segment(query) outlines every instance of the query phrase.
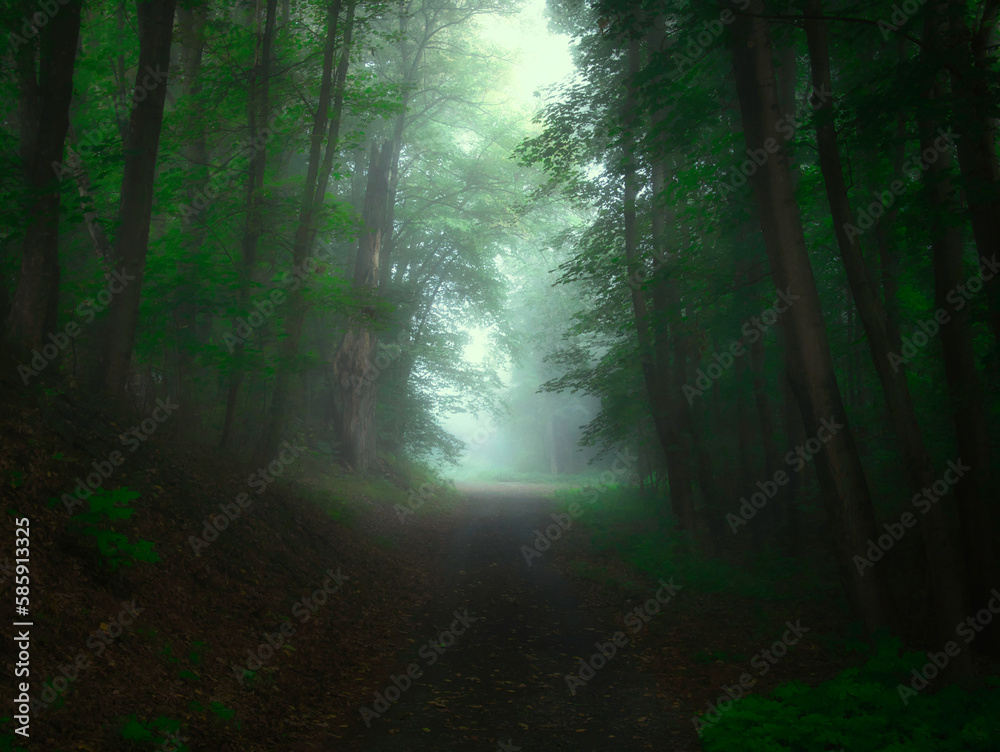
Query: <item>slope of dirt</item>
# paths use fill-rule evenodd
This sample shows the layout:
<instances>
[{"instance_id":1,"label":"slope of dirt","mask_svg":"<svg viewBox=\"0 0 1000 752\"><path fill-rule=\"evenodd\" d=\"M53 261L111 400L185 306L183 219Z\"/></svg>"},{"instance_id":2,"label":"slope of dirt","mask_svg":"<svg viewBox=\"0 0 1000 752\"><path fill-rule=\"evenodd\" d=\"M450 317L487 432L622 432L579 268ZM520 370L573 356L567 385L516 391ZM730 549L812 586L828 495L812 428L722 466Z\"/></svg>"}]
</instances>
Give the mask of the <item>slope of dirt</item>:
<instances>
[{"instance_id":1,"label":"slope of dirt","mask_svg":"<svg viewBox=\"0 0 1000 752\"><path fill-rule=\"evenodd\" d=\"M148 728L155 719L180 722L180 741L193 750L324 749L333 729L358 705L357 680L392 656L392 639L424 590L420 568L399 552L389 552L273 483L250 485L256 470L216 459L203 450L170 443L166 421L141 442L121 439L133 422L120 423L100 409L59 395L43 407L5 405L0 415L0 500L7 515L0 555L0 599L9 618L14 600L14 516L30 518L31 695L35 700L29 748L51 750L146 750L162 746L124 740L121 732L130 716ZM103 491L124 487L140 493L133 518L112 524L131 539L151 540L161 560L108 571L92 539L72 531L66 504L46 502L73 493L78 481L95 472L94 465L114 472L100 481ZM193 544L191 536L204 536L206 519L223 514L222 504L233 516L209 545ZM14 651L4 650L3 697L13 699ZM285 455L289 465L306 460L298 449ZM117 466L106 464L116 450L125 459ZM251 502L242 509L237 502L243 492ZM371 501L350 499L350 504L365 508ZM81 503L71 513L88 511ZM247 666L257 670L248 681ZM45 693L42 680L54 686Z\"/></svg>"},{"instance_id":2,"label":"slope of dirt","mask_svg":"<svg viewBox=\"0 0 1000 752\"><path fill-rule=\"evenodd\" d=\"M348 527L298 496L305 483L268 483L258 495L260 473L171 441L167 422L130 450L130 421L120 423L96 407L58 395L42 407L8 405L0 415L0 493L9 523L0 557L0 599L13 603L13 516L31 519L32 696L36 698L30 748L54 751L177 749L141 737L179 723L179 740L190 750L394 750L555 749L582 750L701 749L690 719L751 672L756 692L794 678L820 681L844 664L821 646L820 635L843 630L843 618L827 605L810 603L763 607L749 599L696 593L681 586L656 611L637 622L634 609L649 605L663 586L627 568L611 551L596 552L580 524L564 532L528 567L522 546L533 546L537 530L551 526L555 505L544 498L545 487L508 484L463 489L470 500L452 512L398 517L390 505L363 498L341 499L357 512ZM162 561L108 571L92 540L72 530L66 505L45 503L66 494L117 450L125 459L101 484L105 491L123 487L139 492L134 517L113 524L130 538L152 540ZM797 619L811 631L764 675L751 661ZM192 545L192 536L204 536L205 521L228 510L237 512L210 543ZM4 653L4 697L13 697L14 652ZM580 560L608 575L601 585L576 573ZM292 446L288 471L312 461ZM626 641L602 662L617 634ZM247 507L232 506L243 492L252 500ZM42 679L57 690L43 693Z\"/></svg>"}]
</instances>

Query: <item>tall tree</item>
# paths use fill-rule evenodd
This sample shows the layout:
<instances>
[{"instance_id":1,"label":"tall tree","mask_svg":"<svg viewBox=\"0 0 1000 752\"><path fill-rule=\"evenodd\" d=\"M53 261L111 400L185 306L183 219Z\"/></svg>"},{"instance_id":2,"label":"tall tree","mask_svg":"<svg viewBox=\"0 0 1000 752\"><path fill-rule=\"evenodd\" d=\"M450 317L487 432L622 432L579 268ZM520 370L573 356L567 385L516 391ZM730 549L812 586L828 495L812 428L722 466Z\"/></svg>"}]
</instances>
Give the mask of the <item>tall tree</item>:
<instances>
[{"instance_id":1,"label":"tall tree","mask_svg":"<svg viewBox=\"0 0 1000 752\"><path fill-rule=\"evenodd\" d=\"M238 295L241 309L246 312L255 279L259 241L264 229L264 214L263 210L266 155L265 131L270 112L269 90L276 23L277 0L267 0L264 23L261 34L259 13L253 14L258 36L250 76L247 109L248 140L253 146L248 167L245 203L245 222L241 247L240 281ZM244 374L243 356L244 344L240 338L234 348L234 362L229 384L220 447L226 451L232 446L238 397Z\"/></svg>"},{"instance_id":2,"label":"tall tree","mask_svg":"<svg viewBox=\"0 0 1000 752\"><path fill-rule=\"evenodd\" d=\"M299 212L292 248L292 260L294 269L303 269L315 241L318 221L326 196L320 189L326 182L321 177L321 166L324 162L323 144L325 140L327 150L337 150L337 142L329 138L328 129L339 129L339 119L331 120L331 104L336 94L335 63L340 16L342 5L341 0L330 0L327 5L326 28L319 95L310 132L307 170L301 195ZM269 458L280 444L291 408L293 380L306 313L306 303L302 288L298 287L290 294L285 325L286 335L281 347L281 358L272 398L267 426L256 451L257 459L264 460Z\"/></svg>"},{"instance_id":3,"label":"tall tree","mask_svg":"<svg viewBox=\"0 0 1000 752\"><path fill-rule=\"evenodd\" d=\"M997 562L995 530L995 498L990 490L991 469L990 444L983 385L977 368L968 308L954 306L950 297L966 280L963 261L962 226L953 218L963 210L950 173L951 153L937 145L940 123L933 109L929 108L919 115L920 146L923 153L937 155L925 171L925 187L930 207L931 250L934 274L934 300L939 309L949 315L941 325L944 368L959 455L969 468L953 488L959 509L971 607L984 602L1000 573ZM952 19L936 5L928 8L924 18L923 41L926 49L936 50L945 40ZM943 74L932 62L926 83L928 102L933 105L944 100ZM997 630L988 633L994 650L998 649Z\"/></svg>"},{"instance_id":4,"label":"tall tree","mask_svg":"<svg viewBox=\"0 0 1000 752\"><path fill-rule=\"evenodd\" d=\"M342 385L343 405L340 411L340 437L346 459L357 471L366 471L376 460L375 428L374 424L376 387L373 365L377 341L375 303L378 293L381 248L383 241L390 165L393 151L391 143L372 144L362 223L363 227L354 266L353 287L359 299L365 303L350 325L338 349L332 365L335 380Z\"/></svg>"},{"instance_id":5,"label":"tall tree","mask_svg":"<svg viewBox=\"0 0 1000 752\"><path fill-rule=\"evenodd\" d=\"M849 230L856 226L848 196L834 119L835 106L828 39L819 0L807 0L805 10L808 17L805 23L814 88L826 95L816 108L817 136L821 167L835 232L855 305L863 324L871 355L881 384L890 421L903 455L911 493L917 494L932 486L937 478L910 395L905 369L892 362L893 353L885 317L875 286L870 278L858 236ZM934 604L937 638L947 641L952 636L955 624L960 623L967 611L962 591L960 563L949 535L944 503L936 503L928 509L920 524L928 565L929 592ZM971 658L967 651L948 664L955 678L970 675Z\"/></svg>"},{"instance_id":6,"label":"tall tree","mask_svg":"<svg viewBox=\"0 0 1000 752\"><path fill-rule=\"evenodd\" d=\"M136 5L140 51L125 149L125 161L112 266L122 288L112 299L97 377L98 386L114 396L122 396L126 390L139 315L139 308L148 247L153 200L153 189L167 87L176 0L138 0Z\"/></svg>"},{"instance_id":7,"label":"tall tree","mask_svg":"<svg viewBox=\"0 0 1000 752\"><path fill-rule=\"evenodd\" d=\"M782 133L778 129L781 109L778 101L769 22L762 2L752 4L752 13L737 12L732 28L732 59L748 153L766 155L752 179L765 244L776 288L796 297L784 315L789 371L808 434L830 436L819 456L822 483L837 555L837 566L853 607L868 629L888 626L892 615L883 571L878 568L863 574L853 565L853 558L876 533L870 493L837 384L817 289L809 259Z\"/></svg>"},{"instance_id":8,"label":"tall tree","mask_svg":"<svg viewBox=\"0 0 1000 752\"><path fill-rule=\"evenodd\" d=\"M64 5L55 6L57 10L37 34L38 45L12 34L21 98L22 159L28 195L28 208L18 284L7 323L9 339L25 350L42 347L46 333L56 332L60 268L59 263L59 229L61 198L58 167L63 163L73 85L73 74L80 29L82 0L69 0Z\"/></svg>"}]
</instances>

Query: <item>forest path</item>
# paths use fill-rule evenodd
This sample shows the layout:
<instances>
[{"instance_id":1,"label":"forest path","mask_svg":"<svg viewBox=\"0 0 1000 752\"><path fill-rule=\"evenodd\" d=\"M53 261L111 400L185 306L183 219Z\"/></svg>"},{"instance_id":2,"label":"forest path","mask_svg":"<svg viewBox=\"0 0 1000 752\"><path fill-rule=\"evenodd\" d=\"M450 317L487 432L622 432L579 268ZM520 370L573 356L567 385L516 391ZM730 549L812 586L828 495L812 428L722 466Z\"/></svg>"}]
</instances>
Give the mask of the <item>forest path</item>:
<instances>
[{"instance_id":1,"label":"forest path","mask_svg":"<svg viewBox=\"0 0 1000 752\"><path fill-rule=\"evenodd\" d=\"M538 530L553 525L554 503L525 488L497 484L467 492L469 503L441 528L431 576L431 595L423 612L414 615L410 646L399 653L397 666L377 691L391 702L377 702L373 693L363 713L371 723L343 742L351 749L402 752L422 750L568 750L602 752L651 749L682 751L677 742L681 725L690 729L690 720L668 710L668 701L659 695L652 676L637 670L633 646L622 641L632 637L622 621L624 611L588 598L585 585L563 575L558 562L560 540L528 567L521 546L532 546ZM616 632L621 634L613 656L571 694L565 675L579 676L582 658L600 667L597 644L611 645ZM574 525L561 536L586 535ZM658 618L670 611L668 602Z\"/></svg>"}]
</instances>

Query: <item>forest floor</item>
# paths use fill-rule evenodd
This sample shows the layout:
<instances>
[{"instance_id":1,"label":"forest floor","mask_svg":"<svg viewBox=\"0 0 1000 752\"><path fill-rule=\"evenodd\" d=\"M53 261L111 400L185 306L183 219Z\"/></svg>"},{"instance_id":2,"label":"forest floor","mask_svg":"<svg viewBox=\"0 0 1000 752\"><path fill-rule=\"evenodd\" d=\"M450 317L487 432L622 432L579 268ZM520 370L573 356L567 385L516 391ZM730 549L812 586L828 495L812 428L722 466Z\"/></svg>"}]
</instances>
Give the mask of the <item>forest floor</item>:
<instances>
[{"instance_id":1,"label":"forest floor","mask_svg":"<svg viewBox=\"0 0 1000 752\"><path fill-rule=\"evenodd\" d=\"M411 623L404 646L390 670L367 687L364 718L337 748L373 751L565 749L593 752L657 749L684 751L701 749L692 716L714 704L747 673L754 677L753 691L766 691L791 678L814 682L830 677L845 664L817 642L846 626L834 611L820 603L786 603L772 614L750 599L696 593L673 581L654 582L631 570L614 552L593 550L588 532L574 523L550 538L550 548L528 564L523 546L535 549L538 531L552 530L557 509L544 486L507 483L459 487L468 501L452 513L417 519L406 538L428 567L428 598ZM760 654L790 630L785 621L798 624L801 635L783 658L768 661ZM467 616L469 624L455 624L462 634L449 635L456 616ZM417 678L406 683L407 670Z\"/></svg>"},{"instance_id":2,"label":"forest floor","mask_svg":"<svg viewBox=\"0 0 1000 752\"><path fill-rule=\"evenodd\" d=\"M596 550L580 521L573 521L529 567L522 546L536 546L536 531L551 527L557 508L542 487L500 483L463 489L458 506L422 509L402 520L391 503L375 495L314 483L307 470L317 459L289 453L288 478L249 493L250 505L235 504L254 484L254 472L172 439L166 423L133 449L128 423L67 395L55 395L43 405L11 404L0 410L0 498L8 518L0 552L0 600L13 604L13 517L30 517L32 721L27 749L144 752L148 750L433 750L450 749L699 750L692 719L749 676L757 693L787 680L821 681L847 664L844 651L827 649L846 626L832 605L815 602L768 604L739 596L696 592L682 582L655 582L621 562L614 550ZM80 480L97 471L116 450L125 457L99 485L106 498L126 488L138 494L133 517L90 526L153 542L160 561L112 569L80 525L86 504L67 504ZM1 694L12 700L15 653L5 650ZM19 748L9 716L0 732L0 750ZM765 660L762 653L794 633L786 656ZM213 518L220 529L214 537L205 531Z\"/></svg>"}]
</instances>

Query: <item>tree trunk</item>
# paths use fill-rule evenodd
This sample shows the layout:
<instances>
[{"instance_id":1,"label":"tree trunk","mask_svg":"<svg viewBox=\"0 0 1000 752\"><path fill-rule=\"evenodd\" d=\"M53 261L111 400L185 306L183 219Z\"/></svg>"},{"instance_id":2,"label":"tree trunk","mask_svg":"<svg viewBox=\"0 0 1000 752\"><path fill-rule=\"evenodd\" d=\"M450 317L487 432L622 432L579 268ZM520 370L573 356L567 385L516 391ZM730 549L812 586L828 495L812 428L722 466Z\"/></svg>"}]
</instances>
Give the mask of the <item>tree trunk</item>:
<instances>
[{"instance_id":1,"label":"tree trunk","mask_svg":"<svg viewBox=\"0 0 1000 752\"><path fill-rule=\"evenodd\" d=\"M892 361L892 352L884 315L874 285L870 279L853 221L834 123L834 103L832 96L817 105L816 118L820 164L839 248L858 313L862 321L873 361L881 383L892 426L901 448L911 493L918 496L937 479L909 393L905 371ZM966 611L962 593L959 561L947 531L944 501L928 506L918 523L928 563L928 589L935 607L936 639L944 643L953 636L955 625L964 618ZM814 85L818 91L832 92L829 50L824 22L817 17L805 21ZM947 667L954 678L966 677L972 671L969 651L963 651ZM808 15L821 16L820 0L808 0L806 7Z\"/></svg>"},{"instance_id":2,"label":"tree trunk","mask_svg":"<svg viewBox=\"0 0 1000 752\"><path fill-rule=\"evenodd\" d=\"M386 223L383 240L380 284L384 289L391 273L391 261L395 243L394 213L399 180L399 164L406 124L407 110L417 79L425 48L433 35L426 35L410 56L408 28L411 3L407 3L407 7L399 16L399 40L400 68L402 72L401 97L401 110L396 116L393 126L387 205Z\"/></svg>"},{"instance_id":3,"label":"tree trunk","mask_svg":"<svg viewBox=\"0 0 1000 752\"><path fill-rule=\"evenodd\" d=\"M264 29L259 41L250 75L248 105L248 140L254 147L249 161L245 205L245 223L242 242L242 254L239 275L239 310L245 314L249 313L251 289L255 282L259 239L263 231L264 216L262 210L266 164L266 140L261 148L255 148L263 137L261 132L266 126L270 113L269 92L271 60L276 24L277 0L267 0ZM233 351L233 365L227 396L225 417L219 447L224 451L232 449L234 434L234 425L239 393L244 376L244 338L238 335L238 326L234 325L236 333ZM255 13L255 22L259 33L259 15Z\"/></svg>"},{"instance_id":4,"label":"tree trunk","mask_svg":"<svg viewBox=\"0 0 1000 752\"><path fill-rule=\"evenodd\" d=\"M879 268L887 332L893 352L900 352L902 347L900 324L899 297L900 271L900 252L898 244L890 235L897 218L901 202L895 202L891 207L887 208L877 220L875 228L875 240L878 252ZM901 111L896 117L896 142L892 150L892 179L902 181L907 137L907 115ZM902 65L906 60L906 40L900 36L897 40L897 62ZM877 156L874 149L865 156L873 159Z\"/></svg>"},{"instance_id":5,"label":"tree trunk","mask_svg":"<svg viewBox=\"0 0 1000 752\"><path fill-rule=\"evenodd\" d=\"M731 498L749 498L753 490L755 475L752 468L752 432L747 401L748 394L752 394L752 382L746 358L742 357L736 362L736 377L739 387L736 392L736 414L738 449L737 455L738 459L736 481L732 484L733 492ZM758 516L750 526L754 552L759 553L762 547L764 527L762 515Z\"/></svg>"},{"instance_id":6,"label":"tree trunk","mask_svg":"<svg viewBox=\"0 0 1000 752\"><path fill-rule=\"evenodd\" d=\"M789 482L778 494L785 524L784 551L791 556L798 554L801 549L801 542L799 538L799 492L803 485L803 475L808 468L795 472L788 472ZM792 451L803 444L805 440L803 424L799 407L786 371L779 376L781 384L784 428L787 444L787 450Z\"/></svg>"},{"instance_id":7,"label":"tree trunk","mask_svg":"<svg viewBox=\"0 0 1000 752\"><path fill-rule=\"evenodd\" d=\"M764 481L772 481L779 468L779 458L775 434L775 425L766 384L764 363L765 357L763 337L759 337L750 345L750 361L753 391L759 429L762 440L764 460ZM777 534L777 514L780 501L773 498L761 512L764 522L773 537Z\"/></svg>"},{"instance_id":8,"label":"tree trunk","mask_svg":"<svg viewBox=\"0 0 1000 752\"><path fill-rule=\"evenodd\" d=\"M61 196L58 175L52 170L63 162L73 84L73 76L81 19L81 0L71 0L56 12L39 32L39 61L37 78L31 48L13 52L19 57L21 74L23 131L31 133L21 155L25 158L25 176L30 198L18 283L7 323L9 340L19 349L26 351L49 344L46 335L56 334L59 284L59 231Z\"/></svg>"},{"instance_id":9,"label":"tree trunk","mask_svg":"<svg viewBox=\"0 0 1000 752\"><path fill-rule=\"evenodd\" d=\"M368 174L368 184L362 216L364 230L359 242L354 271L353 288L360 298L368 301L356 320L352 321L333 361L334 380L342 385L343 405L339 432L345 458L356 471L363 472L375 462L376 452L374 419L376 392L373 364L377 341L374 303L378 294L381 244L385 219L390 163L392 153L391 142L386 142L379 146L373 145Z\"/></svg>"},{"instance_id":10,"label":"tree trunk","mask_svg":"<svg viewBox=\"0 0 1000 752\"><path fill-rule=\"evenodd\" d=\"M106 265L110 261L112 253L112 247L97 212L94 208L95 203L92 184L89 173L84 164L81 155L74 149L78 144L77 137L71 125L68 134L71 146L67 147L67 164L73 171L73 177L77 184L78 193L84 205L90 207L83 210L83 216L97 256L101 261L102 265Z\"/></svg>"},{"instance_id":11,"label":"tree trunk","mask_svg":"<svg viewBox=\"0 0 1000 752\"><path fill-rule=\"evenodd\" d=\"M662 327L656 351L650 329L650 313L643 288L644 277L639 252L639 243L636 219L636 200L639 188L636 167L636 146L635 138L637 103L635 77L640 69L640 42L637 37L627 40L627 91L622 114L625 133L622 140L624 184L623 207L624 240L627 277L636 329L640 364L647 399L653 412L652 417L657 436L669 468L675 468L670 487L671 507L676 516L680 529L690 529L693 521L691 512L693 505L677 467L678 434L668 417L666 401L671 400L667 385L667 374L662 371L668 353L666 327ZM660 302L659 315L663 317L669 304L664 289L658 285ZM657 372L657 351L661 367L661 373Z\"/></svg>"},{"instance_id":12,"label":"tree trunk","mask_svg":"<svg viewBox=\"0 0 1000 752\"><path fill-rule=\"evenodd\" d=\"M682 391L686 382L685 359L679 313L679 297L676 280L667 268L659 269L653 290L653 312L656 325L654 346L655 352L656 396L660 400L666 426L655 426L656 438L664 460L668 478L671 509L683 530L693 528L695 518L691 452L693 442L685 435L683 414L687 409ZM653 197L651 211L654 257L669 264L674 259L668 248L667 227L675 221L662 206L660 198L665 186L666 168L663 160L655 160L652 166L652 183ZM664 446L660 431L665 429L667 442Z\"/></svg>"},{"instance_id":13,"label":"tree trunk","mask_svg":"<svg viewBox=\"0 0 1000 752\"><path fill-rule=\"evenodd\" d=\"M178 394L178 422L184 435L193 439L204 439L201 415L208 383L194 355L195 350L205 341L201 336L199 294L202 284L195 260L200 252L206 233L205 224L198 222L190 227L185 237L185 261L181 264L174 309ZM181 8L177 12L180 43L180 62L185 98L197 115L193 118L194 133L189 144L182 151L192 178L187 188L187 203L194 205L197 195L208 185L208 165L209 159L202 98L202 62L206 41L204 30L206 15L204 8Z\"/></svg>"},{"instance_id":14,"label":"tree trunk","mask_svg":"<svg viewBox=\"0 0 1000 752\"><path fill-rule=\"evenodd\" d=\"M117 397L124 396L136 334L153 200L153 187L166 93L176 0L138 0L137 7L140 51L127 137L117 233L113 254L114 274L118 274L122 289L112 298L97 377L98 387Z\"/></svg>"},{"instance_id":15,"label":"tree trunk","mask_svg":"<svg viewBox=\"0 0 1000 752\"><path fill-rule=\"evenodd\" d=\"M988 1L985 5L975 33L970 32L965 23L966 3L962 0L950 0L951 41L949 46L957 53L950 58L966 65L951 67L951 82L954 105L953 121L956 132L958 162L965 185L965 192L973 235L981 264L998 263L997 255L1000 250L1000 165L996 150L997 130L995 116L995 100L990 93L990 82L995 79L995 60L990 41L996 27L1000 3ZM989 314L989 324L993 337L990 371L994 380L1000 377L1000 274L995 273L984 283Z\"/></svg>"},{"instance_id":16,"label":"tree trunk","mask_svg":"<svg viewBox=\"0 0 1000 752\"><path fill-rule=\"evenodd\" d=\"M931 206L929 219L935 283L935 302L939 309L949 314L941 327L940 339L943 349L945 372L960 459L969 468L953 488L958 504L968 585L969 608L978 609L989 600L990 590L996 587L999 578L995 545L995 519L990 474L990 442L982 385L977 369L967 306L958 309L949 299L951 293L966 281L963 267L961 225L947 216L961 213L957 194L949 177L951 162L950 151L935 146L939 123L927 116L920 119L921 150L939 151L939 157L925 170L924 179ZM941 39L937 26L945 20L928 8L924 29L924 42L933 50ZM999 642L996 629L991 627L977 643L997 651ZM942 86L934 70L929 86L928 96L932 101L942 99Z\"/></svg>"},{"instance_id":17,"label":"tree trunk","mask_svg":"<svg viewBox=\"0 0 1000 752\"><path fill-rule=\"evenodd\" d=\"M324 198L319 192L321 161L323 157L323 142L329 126L330 105L335 93L334 61L341 0L330 0L326 19L327 33L325 42L320 91L311 131L309 160L300 205L300 212L293 243L293 265L295 269L304 269L316 235L316 220ZM291 292L286 303L285 336L281 346L276 379L267 426L255 453L255 460L265 461L274 453L282 440L291 407L293 380L305 318L306 306L302 288L304 284Z\"/></svg>"},{"instance_id":18,"label":"tree trunk","mask_svg":"<svg viewBox=\"0 0 1000 752\"><path fill-rule=\"evenodd\" d=\"M891 612L883 571L877 567L865 577L855 568L852 558L875 534L874 516L868 486L849 426L836 379L819 298L808 255L782 136L777 129L779 110L767 19L737 14L733 26L733 63L747 147L753 154L769 155L753 177L754 191L773 277L778 289L788 297L784 331L793 384L809 435L828 438L817 459L835 548L836 563L850 603L869 631L889 624Z\"/></svg>"}]
</instances>

